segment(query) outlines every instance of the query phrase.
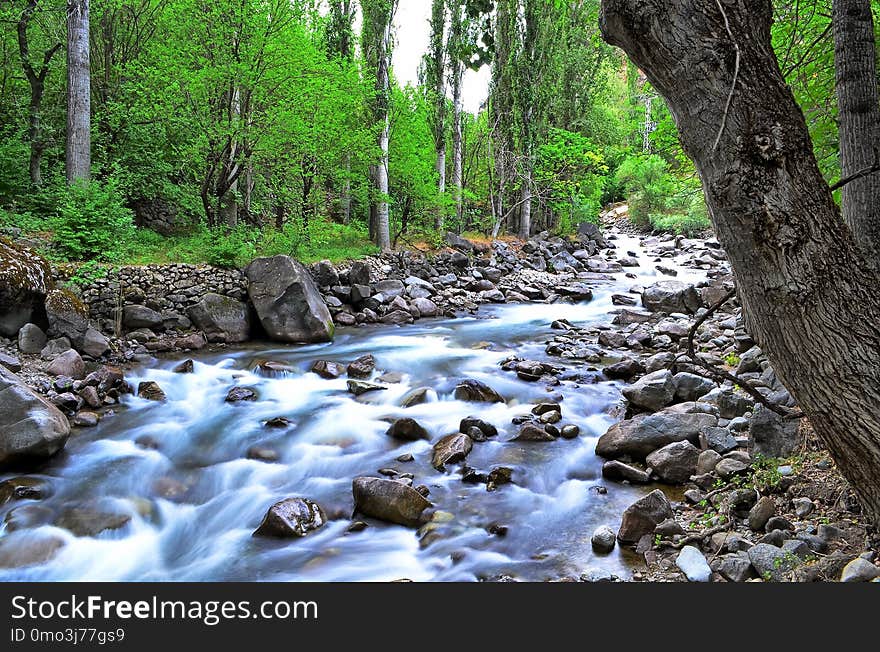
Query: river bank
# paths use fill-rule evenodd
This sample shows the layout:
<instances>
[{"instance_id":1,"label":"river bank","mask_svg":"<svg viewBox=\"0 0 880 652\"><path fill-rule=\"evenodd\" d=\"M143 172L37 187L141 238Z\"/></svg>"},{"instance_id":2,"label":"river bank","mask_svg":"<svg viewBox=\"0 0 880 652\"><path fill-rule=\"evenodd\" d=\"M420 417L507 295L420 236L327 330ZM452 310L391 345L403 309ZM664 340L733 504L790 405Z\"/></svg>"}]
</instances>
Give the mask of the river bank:
<instances>
[{"instance_id":1,"label":"river bank","mask_svg":"<svg viewBox=\"0 0 880 652\"><path fill-rule=\"evenodd\" d=\"M72 381L44 374L48 359L18 352L22 375L47 398L78 415L90 411L99 417L93 427L76 427L66 449L25 480L5 474L4 535L0 545L4 579L377 579L676 580L701 578L704 563L715 581L836 579L860 553L874 569L875 549L843 482L803 429L769 417L731 383L715 383L697 376L694 360L678 359L694 321L733 287L723 253L713 241L642 237L610 229L592 255L577 242L530 241L521 250L506 244L478 252L459 242L427 271L389 258L370 261L369 294L351 304L352 267L312 272L338 327L335 343L298 346L223 341L184 348L185 330L163 325L115 341L101 362L125 364L125 380L106 376ZM752 381L782 406L791 402L745 331L732 300L708 319L696 338L701 358ZM297 495L317 504L287 503L276 510L308 536L288 544L251 536L270 506ZM419 298L458 318L415 319ZM423 503L411 529L382 523ZM104 396L96 407L73 405L104 383ZM856 562L850 570L867 579L870 570ZM109 566L105 553L127 562Z\"/></svg>"}]
</instances>

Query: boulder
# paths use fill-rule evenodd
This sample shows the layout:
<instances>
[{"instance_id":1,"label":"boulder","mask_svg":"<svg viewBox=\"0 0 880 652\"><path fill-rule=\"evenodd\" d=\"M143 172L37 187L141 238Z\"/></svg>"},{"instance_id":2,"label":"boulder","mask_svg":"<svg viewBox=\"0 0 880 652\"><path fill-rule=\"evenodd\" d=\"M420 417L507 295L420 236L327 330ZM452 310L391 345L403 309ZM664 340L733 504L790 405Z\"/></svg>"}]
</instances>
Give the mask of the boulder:
<instances>
[{"instance_id":1,"label":"boulder","mask_svg":"<svg viewBox=\"0 0 880 652\"><path fill-rule=\"evenodd\" d=\"M67 337L77 350L81 350L87 331L91 330L95 332L89 322L88 310L78 297L68 290L64 289L54 289L49 292L45 299L45 310L49 327L47 333L51 337ZM100 351L99 356L107 350L107 346Z\"/></svg>"},{"instance_id":2,"label":"boulder","mask_svg":"<svg viewBox=\"0 0 880 652\"><path fill-rule=\"evenodd\" d=\"M863 558L857 557L846 565L843 569L840 579L841 582L868 582L880 577L880 568Z\"/></svg>"},{"instance_id":3,"label":"boulder","mask_svg":"<svg viewBox=\"0 0 880 652\"><path fill-rule=\"evenodd\" d=\"M128 331L140 329L144 328L149 329L157 329L163 326L164 322L163 316L158 312L146 306L137 304L123 306L122 326Z\"/></svg>"},{"instance_id":4,"label":"boulder","mask_svg":"<svg viewBox=\"0 0 880 652\"><path fill-rule=\"evenodd\" d=\"M477 417L471 416L461 419L459 432L470 434L474 429L478 430L483 438L489 438L497 436L498 432L496 427Z\"/></svg>"},{"instance_id":5,"label":"boulder","mask_svg":"<svg viewBox=\"0 0 880 652\"><path fill-rule=\"evenodd\" d=\"M167 400L167 396L160 386L155 381L144 381L139 383L137 393L138 397L148 400L160 402L163 402Z\"/></svg>"},{"instance_id":6,"label":"boulder","mask_svg":"<svg viewBox=\"0 0 880 652\"><path fill-rule=\"evenodd\" d=\"M472 402L497 403L504 403L505 399L493 389L484 383L471 379L466 379L459 383L454 390L454 398L461 401Z\"/></svg>"},{"instance_id":7,"label":"boulder","mask_svg":"<svg viewBox=\"0 0 880 652\"><path fill-rule=\"evenodd\" d=\"M387 387L379 384L356 380L347 380L347 387L348 391L356 396L360 396L370 392L387 390Z\"/></svg>"},{"instance_id":8,"label":"boulder","mask_svg":"<svg viewBox=\"0 0 880 652\"><path fill-rule=\"evenodd\" d=\"M690 582L710 582L712 572L706 559L702 552L698 548L688 545L682 548L676 560L676 565L685 575Z\"/></svg>"},{"instance_id":9,"label":"boulder","mask_svg":"<svg viewBox=\"0 0 880 652\"><path fill-rule=\"evenodd\" d=\"M770 544L766 543L759 543L748 550L749 561L762 579L779 582L788 579L788 574L802 562L796 555Z\"/></svg>"},{"instance_id":10,"label":"boulder","mask_svg":"<svg viewBox=\"0 0 880 652\"><path fill-rule=\"evenodd\" d=\"M686 372L680 372L673 377L675 389L675 399L681 401L696 401L716 387L714 382L702 376Z\"/></svg>"},{"instance_id":11,"label":"boulder","mask_svg":"<svg viewBox=\"0 0 880 652\"><path fill-rule=\"evenodd\" d=\"M337 271L331 261L327 260L321 260L313 265L311 269L312 275L317 285L323 288L328 288L339 285L339 276Z\"/></svg>"},{"instance_id":12,"label":"boulder","mask_svg":"<svg viewBox=\"0 0 880 652\"><path fill-rule=\"evenodd\" d=\"M670 280L660 281L645 289L642 295L642 303L645 308L652 312L679 313L695 313L701 306L701 300L699 294L694 286L680 281Z\"/></svg>"},{"instance_id":13,"label":"boulder","mask_svg":"<svg viewBox=\"0 0 880 652\"><path fill-rule=\"evenodd\" d=\"M427 430L412 418L401 418L395 420L388 429L386 434L393 438L405 441L416 441L422 439L429 439L430 436Z\"/></svg>"},{"instance_id":14,"label":"boulder","mask_svg":"<svg viewBox=\"0 0 880 652\"><path fill-rule=\"evenodd\" d=\"M649 411L654 412L670 404L674 398L676 389L672 373L667 370L660 370L644 376L632 385L624 388L622 392L632 406Z\"/></svg>"},{"instance_id":15,"label":"boulder","mask_svg":"<svg viewBox=\"0 0 880 652\"><path fill-rule=\"evenodd\" d=\"M316 530L323 526L327 520L325 513L319 505L312 500L300 498L287 498L272 505L267 512L259 526L252 535L281 538L297 538L306 536L310 532Z\"/></svg>"},{"instance_id":16,"label":"boulder","mask_svg":"<svg viewBox=\"0 0 880 652\"><path fill-rule=\"evenodd\" d=\"M374 356L370 354L367 354L356 359L347 366L347 373L349 377L361 379L369 378L377 366Z\"/></svg>"},{"instance_id":17,"label":"boulder","mask_svg":"<svg viewBox=\"0 0 880 652\"><path fill-rule=\"evenodd\" d=\"M31 390L19 377L3 368L0 368L0 466L4 466L22 461L47 459L63 448L70 433L70 425L66 417L54 406Z\"/></svg>"},{"instance_id":18,"label":"boulder","mask_svg":"<svg viewBox=\"0 0 880 652\"><path fill-rule=\"evenodd\" d=\"M351 264L349 271L349 277L348 281L350 286L359 285L364 285L369 286L371 279L371 272L370 268L365 262L358 261Z\"/></svg>"},{"instance_id":19,"label":"boulder","mask_svg":"<svg viewBox=\"0 0 880 652\"><path fill-rule=\"evenodd\" d=\"M359 477L354 479L352 484L355 512L378 519L410 527L417 527L425 522L424 511L433 505L423 495L408 485L389 479L370 477Z\"/></svg>"},{"instance_id":20,"label":"boulder","mask_svg":"<svg viewBox=\"0 0 880 652\"><path fill-rule=\"evenodd\" d=\"M271 339L284 342L311 343L332 341L334 331L334 323L327 307L308 271L297 261L288 256L280 255L269 258L259 258L250 263L244 271L248 281L248 296L266 333Z\"/></svg>"},{"instance_id":21,"label":"boulder","mask_svg":"<svg viewBox=\"0 0 880 652\"><path fill-rule=\"evenodd\" d=\"M617 537L621 543L635 543L643 536L647 534L653 534L654 530L658 524L673 516L672 507L664 493L659 490L654 490L631 505L624 511Z\"/></svg>"},{"instance_id":22,"label":"boulder","mask_svg":"<svg viewBox=\"0 0 880 652\"><path fill-rule=\"evenodd\" d=\"M79 351L94 358L102 356L110 351L110 343L107 337L102 333L93 327L89 326L84 334L76 344Z\"/></svg>"},{"instance_id":23,"label":"boulder","mask_svg":"<svg viewBox=\"0 0 880 652\"><path fill-rule=\"evenodd\" d=\"M672 484L679 484L685 482L695 473L700 450L686 440L671 443L655 451L646 457L646 463L662 481Z\"/></svg>"},{"instance_id":24,"label":"boulder","mask_svg":"<svg viewBox=\"0 0 880 652\"><path fill-rule=\"evenodd\" d=\"M28 323L45 323L45 314L43 305L47 293L54 288L51 268L48 262L37 254L6 239L0 238L0 336L11 338L16 336L21 328Z\"/></svg>"},{"instance_id":25,"label":"boulder","mask_svg":"<svg viewBox=\"0 0 880 652\"><path fill-rule=\"evenodd\" d=\"M18 345L21 352L27 354L38 354L45 346L47 342L47 337L44 331L36 324L28 323L23 326L19 331L18 336Z\"/></svg>"},{"instance_id":26,"label":"boulder","mask_svg":"<svg viewBox=\"0 0 880 652\"><path fill-rule=\"evenodd\" d=\"M340 378L346 371L344 366L336 362L323 360L319 360L314 362L310 368L311 372L316 374L322 378L330 380Z\"/></svg>"},{"instance_id":27,"label":"boulder","mask_svg":"<svg viewBox=\"0 0 880 652\"><path fill-rule=\"evenodd\" d=\"M599 438L596 447L596 454L606 458L615 458L627 455L638 458L644 458L655 450L674 442L686 440L698 445L700 433L709 428L717 425L717 416L703 413L680 413L669 411L663 411L653 414L638 415L631 419L622 421L610 427L608 431Z\"/></svg>"},{"instance_id":28,"label":"boulder","mask_svg":"<svg viewBox=\"0 0 880 652\"><path fill-rule=\"evenodd\" d=\"M414 298L411 303L418 310L421 317L425 318L432 317L436 317L440 311L438 307L434 302L427 298Z\"/></svg>"},{"instance_id":29,"label":"boulder","mask_svg":"<svg viewBox=\"0 0 880 652\"><path fill-rule=\"evenodd\" d=\"M473 446L473 441L468 435L460 433L454 433L440 439L433 447L432 462L432 466L439 471L444 471L446 464L450 464L463 461L471 451Z\"/></svg>"},{"instance_id":30,"label":"boulder","mask_svg":"<svg viewBox=\"0 0 880 652\"><path fill-rule=\"evenodd\" d=\"M124 527L131 519L131 515L118 510L111 501L99 501L73 506L66 509L59 515L54 524L58 527L66 529L78 537L93 537L106 530L115 530Z\"/></svg>"},{"instance_id":31,"label":"boulder","mask_svg":"<svg viewBox=\"0 0 880 652\"><path fill-rule=\"evenodd\" d=\"M612 528L606 525L602 525L595 530L591 537L591 544L594 551L600 554L606 554L611 552L614 548L616 544L616 536Z\"/></svg>"},{"instance_id":32,"label":"boulder","mask_svg":"<svg viewBox=\"0 0 880 652\"><path fill-rule=\"evenodd\" d=\"M603 464L602 471L602 476L608 480L617 481L626 481L636 484L647 484L650 480L650 476L644 471L616 460L609 460Z\"/></svg>"},{"instance_id":33,"label":"boulder","mask_svg":"<svg viewBox=\"0 0 880 652\"><path fill-rule=\"evenodd\" d=\"M763 406L759 405L755 407L754 413L749 425L749 451L752 456L760 455L770 458L788 458L802 446L803 438L799 433L799 420L786 420L779 415Z\"/></svg>"},{"instance_id":34,"label":"boulder","mask_svg":"<svg viewBox=\"0 0 880 652\"><path fill-rule=\"evenodd\" d=\"M258 398L256 391L248 387L236 386L229 390L225 398L225 402L229 403L248 402L256 401Z\"/></svg>"},{"instance_id":35,"label":"boulder","mask_svg":"<svg viewBox=\"0 0 880 652\"><path fill-rule=\"evenodd\" d=\"M230 297L213 293L209 293L187 310L187 315L197 329L203 332L208 342L243 342L249 339L251 330L250 317L250 312L246 304Z\"/></svg>"},{"instance_id":36,"label":"boulder","mask_svg":"<svg viewBox=\"0 0 880 652\"><path fill-rule=\"evenodd\" d=\"M517 435L510 441L527 442L550 442L555 441L555 437L548 432L545 428L538 424L532 423L527 423L522 425Z\"/></svg>"},{"instance_id":37,"label":"boulder","mask_svg":"<svg viewBox=\"0 0 880 652\"><path fill-rule=\"evenodd\" d=\"M756 532L763 531L770 518L774 516L776 509L775 503L771 497L767 496L762 496L751 508L748 514L748 524L751 530Z\"/></svg>"},{"instance_id":38,"label":"boulder","mask_svg":"<svg viewBox=\"0 0 880 652\"><path fill-rule=\"evenodd\" d=\"M12 372L17 373L21 371L22 367L20 359L16 356L12 356L2 352L0 352L0 365Z\"/></svg>"},{"instance_id":39,"label":"boulder","mask_svg":"<svg viewBox=\"0 0 880 652\"><path fill-rule=\"evenodd\" d=\"M56 376L64 376L77 380L85 378L85 364L80 355L74 349L69 350L57 356L46 368L46 373Z\"/></svg>"}]
</instances>

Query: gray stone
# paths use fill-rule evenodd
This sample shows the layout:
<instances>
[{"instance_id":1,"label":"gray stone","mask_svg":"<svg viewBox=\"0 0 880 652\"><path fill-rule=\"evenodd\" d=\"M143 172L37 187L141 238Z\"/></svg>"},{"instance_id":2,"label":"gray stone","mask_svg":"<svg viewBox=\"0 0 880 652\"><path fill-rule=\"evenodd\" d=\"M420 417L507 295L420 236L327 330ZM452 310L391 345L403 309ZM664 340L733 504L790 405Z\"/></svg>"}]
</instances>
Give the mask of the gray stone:
<instances>
[{"instance_id":1,"label":"gray stone","mask_svg":"<svg viewBox=\"0 0 880 652\"><path fill-rule=\"evenodd\" d=\"M715 471L722 479L726 479L730 477L747 471L750 467L748 464L736 459L724 458L715 466Z\"/></svg>"},{"instance_id":2,"label":"gray stone","mask_svg":"<svg viewBox=\"0 0 880 652\"><path fill-rule=\"evenodd\" d=\"M410 527L417 527L425 522L424 511L433 505L420 493L411 487L394 480L371 477L358 477L353 480L352 488L356 513Z\"/></svg>"},{"instance_id":3,"label":"gray stone","mask_svg":"<svg viewBox=\"0 0 880 652\"><path fill-rule=\"evenodd\" d=\"M644 458L652 452L670 443L687 440L698 445L701 432L717 424L717 418L711 414L699 413L684 413L664 411L653 414L638 415L631 419L622 421L610 427L608 431L599 438L596 447L596 454L606 458L614 458L628 455L639 458Z\"/></svg>"},{"instance_id":4,"label":"gray stone","mask_svg":"<svg viewBox=\"0 0 880 652\"><path fill-rule=\"evenodd\" d=\"M868 561L860 557L857 557L846 565L843 570L840 579L841 582L868 582L880 577L880 568Z\"/></svg>"},{"instance_id":5,"label":"gray stone","mask_svg":"<svg viewBox=\"0 0 880 652\"><path fill-rule=\"evenodd\" d=\"M776 508L774 500L768 496L762 496L749 511L748 519L748 523L751 530L756 532L764 530L768 521L775 513Z\"/></svg>"},{"instance_id":6,"label":"gray stone","mask_svg":"<svg viewBox=\"0 0 880 652\"><path fill-rule=\"evenodd\" d=\"M124 306L123 311L122 323L126 330L134 330L143 328L152 329L157 329L163 326L164 319L160 313L146 306L136 304Z\"/></svg>"},{"instance_id":7,"label":"gray stone","mask_svg":"<svg viewBox=\"0 0 880 652\"><path fill-rule=\"evenodd\" d=\"M311 343L332 341L334 333L334 323L327 307L308 271L297 261L288 256L279 255L269 258L257 258L244 270L248 281L248 294L264 330L271 339L284 342Z\"/></svg>"},{"instance_id":8,"label":"gray stone","mask_svg":"<svg viewBox=\"0 0 880 652\"><path fill-rule=\"evenodd\" d=\"M671 443L655 451L647 456L646 463L662 481L672 484L679 484L687 481L695 472L700 451L688 441L680 441Z\"/></svg>"},{"instance_id":9,"label":"gray stone","mask_svg":"<svg viewBox=\"0 0 880 652\"><path fill-rule=\"evenodd\" d=\"M786 420L770 410L758 405L755 409L750 423L749 434L749 450L752 455L760 455L770 458L786 458L795 453L801 446L804 438L798 433L799 427L799 420Z\"/></svg>"},{"instance_id":10,"label":"gray stone","mask_svg":"<svg viewBox=\"0 0 880 652\"><path fill-rule=\"evenodd\" d=\"M37 320L43 309L43 305L46 294L52 289L53 284L51 267L45 259L30 250L5 240L0 240L0 336L11 338L16 336L20 329L26 324Z\"/></svg>"},{"instance_id":11,"label":"gray stone","mask_svg":"<svg viewBox=\"0 0 880 652\"><path fill-rule=\"evenodd\" d=\"M665 494L659 490L654 490L628 507L623 513L621 525L618 531L618 540L624 543L636 543L643 535L652 534L658 524L673 516L672 508Z\"/></svg>"},{"instance_id":12,"label":"gray stone","mask_svg":"<svg viewBox=\"0 0 880 652\"><path fill-rule=\"evenodd\" d=\"M63 448L70 433L70 425L66 417L57 408L35 393L17 376L0 367L0 467L21 461L47 459Z\"/></svg>"},{"instance_id":13,"label":"gray stone","mask_svg":"<svg viewBox=\"0 0 880 652\"><path fill-rule=\"evenodd\" d=\"M75 350L71 349L56 357L46 368L46 373L56 376L65 376L77 380L85 378L85 365L80 355Z\"/></svg>"},{"instance_id":14,"label":"gray stone","mask_svg":"<svg viewBox=\"0 0 880 652\"><path fill-rule=\"evenodd\" d=\"M695 313L701 306L701 300L699 294L694 286L677 281L667 280L660 281L645 289L642 295L642 303L645 308L652 312L681 313Z\"/></svg>"},{"instance_id":15,"label":"gray stone","mask_svg":"<svg viewBox=\"0 0 880 652\"><path fill-rule=\"evenodd\" d=\"M711 449L722 455L734 450L738 447L737 441L733 434L726 428L714 427L706 429L704 433L707 445Z\"/></svg>"},{"instance_id":16,"label":"gray stone","mask_svg":"<svg viewBox=\"0 0 880 652\"><path fill-rule=\"evenodd\" d=\"M632 385L623 389L622 393L633 406L653 412L661 409L671 403L675 394L675 386L672 373L667 370L661 370L644 376Z\"/></svg>"},{"instance_id":17,"label":"gray stone","mask_svg":"<svg viewBox=\"0 0 880 652\"><path fill-rule=\"evenodd\" d=\"M676 560L676 565L685 575L690 582L710 582L712 572L706 559L700 550L693 546L687 545L682 548Z\"/></svg>"},{"instance_id":18,"label":"gray stone","mask_svg":"<svg viewBox=\"0 0 880 652\"><path fill-rule=\"evenodd\" d=\"M650 480L650 476L644 471L616 460L609 460L603 464L602 471L603 477L609 480L616 481L627 481L636 484L647 484Z\"/></svg>"},{"instance_id":19,"label":"gray stone","mask_svg":"<svg viewBox=\"0 0 880 652\"><path fill-rule=\"evenodd\" d=\"M110 351L110 343L108 338L102 333L93 327L89 326L78 342L78 347L81 352L94 358L98 358Z\"/></svg>"},{"instance_id":20,"label":"gray stone","mask_svg":"<svg viewBox=\"0 0 880 652\"><path fill-rule=\"evenodd\" d=\"M696 473L701 474L710 473L721 459L721 455L715 451L710 449L701 452L698 458L697 463Z\"/></svg>"},{"instance_id":21,"label":"gray stone","mask_svg":"<svg viewBox=\"0 0 880 652\"><path fill-rule=\"evenodd\" d=\"M611 552L614 548L616 544L616 536L612 528L606 525L602 525L597 528L592 535L591 540L591 544L594 551L600 554L606 554Z\"/></svg>"},{"instance_id":22,"label":"gray stone","mask_svg":"<svg viewBox=\"0 0 880 652\"><path fill-rule=\"evenodd\" d=\"M792 501L796 515L801 518L808 516L815 508L815 504L809 498L803 497L796 498L793 498Z\"/></svg>"},{"instance_id":23,"label":"gray stone","mask_svg":"<svg viewBox=\"0 0 880 652\"><path fill-rule=\"evenodd\" d=\"M719 573L728 580L734 582L743 582L754 576L752 564L747 555L733 554L723 556L719 568Z\"/></svg>"},{"instance_id":24,"label":"gray stone","mask_svg":"<svg viewBox=\"0 0 880 652\"><path fill-rule=\"evenodd\" d=\"M716 384L712 381L699 375L685 372L680 372L673 377L675 389L675 399L681 401L696 401L714 388Z\"/></svg>"},{"instance_id":25,"label":"gray stone","mask_svg":"<svg viewBox=\"0 0 880 652\"><path fill-rule=\"evenodd\" d=\"M412 305L418 310L421 317L425 318L434 317L438 315L440 311L438 307L434 302L427 298L414 298L412 301Z\"/></svg>"},{"instance_id":26,"label":"gray stone","mask_svg":"<svg viewBox=\"0 0 880 652\"><path fill-rule=\"evenodd\" d=\"M251 329L249 307L244 303L223 295L209 293L187 310L187 315L197 329L203 331L208 342L243 342L249 340Z\"/></svg>"},{"instance_id":27,"label":"gray stone","mask_svg":"<svg viewBox=\"0 0 880 652\"><path fill-rule=\"evenodd\" d=\"M493 389L480 381L468 379L459 383L454 390L454 398L457 400L471 402L500 403L505 403L504 398Z\"/></svg>"},{"instance_id":28,"label":"gray stone","mask_svg":"<svg viewBox=\"0 0 880 652\"><path fill-rule=\"evenodd\" d=\"M47 340L46 334L36 324L28 323L23 326L19 331L18 336L18 345L21 352L27 354L38 354L45 347Z\"/></svg>"},{"instance_id":29,"label":"gray stone","mask_svg":"<svg viewBox=\"0 0 880 652\"><path fill-rule=\"evenodd\" d=\"M778 547L764 543L759 543L748 550L749 561L762 579L779 582L787 580L790 572L802 563L797 556L785 551Z\"/></svg>"},{"instance_id":30,"label":"gray stone","mask_svg":"<svg viewBox=\"0 0 880 652\"><path fill-rule=\"evenodd\" d=\"M254 531L253 536L262 536L282 538L300 538L321 527L326 523L327 519L323 509L312 500L300 498L287 498L271 506L267 512L258 528Z\"/></svg>"},{"instance_id":31,"label":"gray stone","mask_svg":"<svg viewBox=\"0 0 880 652\"><path fill-rule=\"evenodd\" d=\"M427 430L412 418L401 418L395 420L391 425L386 432L387 435L393 438L405 441L416 441L422 439L429 439L430 436Z\"/></svg>"},{"instance_id":32,"label":"gray stone","mask_svg":"<svg viewBox=\"0 0 880 652\"><path fill-rule=\"evenodd\" d=\"M432 466L439 471L444 471L447 464L457 463L463 461L471 451L473 446L473 441L468 435L460 433L454 433L444 437L433 446L432 461Z\"/></svg>"}]
</instances>

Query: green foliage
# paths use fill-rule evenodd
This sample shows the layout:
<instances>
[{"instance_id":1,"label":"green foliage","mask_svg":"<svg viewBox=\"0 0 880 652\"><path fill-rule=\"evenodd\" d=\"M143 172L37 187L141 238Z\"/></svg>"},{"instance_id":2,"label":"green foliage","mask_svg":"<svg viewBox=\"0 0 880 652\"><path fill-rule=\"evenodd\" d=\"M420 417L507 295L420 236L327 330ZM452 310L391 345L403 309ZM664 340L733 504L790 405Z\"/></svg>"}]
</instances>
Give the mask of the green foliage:
<instances>
[{"instance_id":1,"label":"green foliage","mask_svg":"<svg viewBox=\"0 0 880 652\"><path fill-rule=\"evenodd\" d=\"M675 190L675 180L668 170L666 161L656 154L647 156L627 158L616 170L614 179L616 184L621 187L628 197L630 220L638 226L647 227L651 225L650 215L665 212L669 205L669 199Z\"/></svg>"},{"instance_id":2,"label":"green foliage","mask_svg":"<svg viewBox=\"0 0 880 652\"><path fill-rule=\"evenodd\" d=\"M730 352L724 357L724 361L727 366L731 367L735 367L739 365L741 359L735 352Z\"/></svg>"},{"instance_id":3,"label":"green foliage","mask_svg":"<svg viewBox=\"0 0 880 652\"><path fill-rule=\"evenodd\" d=\"M78 182L70 186L64 186L57 190L57 202L54 215L48 220L54 234L56 249L68 260L117 260L134 233L133 214L124 204L114 182L110 179L104 182L94 181L87 183Z\"/></svg>"}]
</instances>

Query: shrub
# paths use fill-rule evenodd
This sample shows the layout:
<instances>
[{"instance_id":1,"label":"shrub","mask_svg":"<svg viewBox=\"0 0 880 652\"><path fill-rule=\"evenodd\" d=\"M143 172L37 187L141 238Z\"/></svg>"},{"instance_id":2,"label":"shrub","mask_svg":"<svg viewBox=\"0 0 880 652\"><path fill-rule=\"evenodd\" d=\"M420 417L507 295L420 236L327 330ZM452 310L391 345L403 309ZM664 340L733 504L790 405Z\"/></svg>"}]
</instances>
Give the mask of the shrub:
<instances>
[{"instance_id":1,"label":"shrub","mask_svg":"<svg viewBox=\"0 0 880 652\"><path fill-rule=\"evenodd\" d=\"M128 242L134 233L133 214L124 204L124 200L112 179L105 181L78 182L55 191L56 203L54 215L50 220L50 225L54 232L56 247L67 260L116 260L122 255Z\"/></svg>"},{"instance_id":2,"label":"shrub","mask_svg":"<svg viewBox=\"0 0 880 652\"><path fill-rule=\"evenodd\" d=\"M638 226L647 227L651 225L650 215L666 212L669 206L669 199L675 192L676 181L673 175L669 173L665 160L655 154L642 157L631 157L624 160L615 173L614 183L623 189L628 198L630 219Z\"/></svg>"}]
</instances>

